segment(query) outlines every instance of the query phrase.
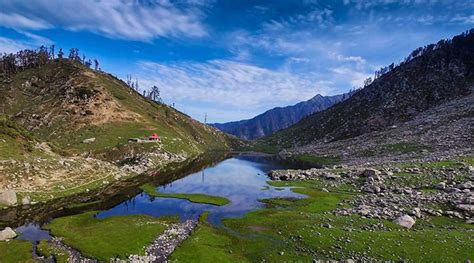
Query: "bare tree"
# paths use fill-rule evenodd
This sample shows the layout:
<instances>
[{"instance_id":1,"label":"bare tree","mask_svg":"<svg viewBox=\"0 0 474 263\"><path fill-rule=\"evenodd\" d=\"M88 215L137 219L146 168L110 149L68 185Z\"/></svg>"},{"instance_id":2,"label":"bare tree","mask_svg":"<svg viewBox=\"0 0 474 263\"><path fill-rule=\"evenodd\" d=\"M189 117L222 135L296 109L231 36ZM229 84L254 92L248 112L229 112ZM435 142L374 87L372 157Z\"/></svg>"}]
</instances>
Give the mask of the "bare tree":
<instances>
[{"instance_id":1,"label":"bare tree","mask_svg":"<svg viewBox=\"0 0 474 263\"><path fill-rule=\"evenodd\" d=\"M50 48L50 56L54 61L55 55L55 45L51 45Z\"/></svg>"},{"instance_id":2,"label":"bare tree","mask_svg":"<svg viewBox=\"0 0 474 263\"><path fill-rule=\"evenodd\" d=\"M64 56L64 52L63 52L62 48L60 48L58 54L59 61L62 62L63 56Z\"/></svg>"}]
</instances>

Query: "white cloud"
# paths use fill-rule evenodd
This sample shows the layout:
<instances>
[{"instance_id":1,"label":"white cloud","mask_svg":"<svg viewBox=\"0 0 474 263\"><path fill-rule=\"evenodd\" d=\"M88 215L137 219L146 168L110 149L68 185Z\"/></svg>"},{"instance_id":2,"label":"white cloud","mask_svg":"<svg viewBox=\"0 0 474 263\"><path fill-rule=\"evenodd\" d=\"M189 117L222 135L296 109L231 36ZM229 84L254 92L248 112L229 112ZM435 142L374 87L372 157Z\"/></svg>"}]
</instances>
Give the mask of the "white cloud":
<instances>
[{"instance_id":1,"label":"white cloud","mask_svg":"<svg viewBox=\"0 0 474 263\"><path fill-rule=\"evenodd\" d=\"M202 0L185 7L178 7L165 0L154 3L143 4L142 2L127 0L112 0L84 1L62 0L12 1L0 0L2 7L0 14L0 22L2 26L18 29L40 29L56 27L74 31L89 31L112 38L146 41L150 41L159 37L177 37L181 36L192 37L201 37L207 34L206 30L202 24L198 7L202 5Z\"/></svg>"},{"instance_id":2,"label":"white cloud","mask_svg":"<svg viewBox=\"0 0 474 263\"><path fill-rule=\"evenodd\" d=\"M268 69L249 64L226 60L214 60L203 63L191 62L184 63L164 64L144 61L139 64L141 71L138 75L142 87L159 86L166 101L170 102L185 103L191 106L197 104L201 105L207 103L210 108L218 106L225 111L236 111L236 109L245 109L249 116L255 115L255 110L267 109L272 107L286 105L308 99L318 93L327 94L330 89L325 82L319 81L312 74L298 75L287 72Z\"/></svg>"},{"instance_id":3,"label":"white cloud","mask_svg":"<svg viewBox=\"0 0 474 263\"><path fill-rule=\"evenodd\" d=\"M465 24L474 24L474 15L467 16L457 15L455 17L451 19L451 22L459 22Z\"/></svg>"},{"instance_id":4,"label":"white cloud","mask_svg":"<svg viewBox=\"0 0 474 263\"><path fill-rule=\"evenodd\" d=\"M15 13L8 14L2 13L0 13L0 24L1 26L15 29L29 29L36 30L49 28L52 26L51 25L41 19L35 18L36 19L31 19L22 15Z\"/></svg>"},{"instance_id":5,"label":"white cloud","mask_svg":"<svg viewBox=\"0 0 474 263\"><path fill-rule=\"evenodd\" d=\"M372 76L372 74L368 74L365 72L355 70L351 68L345 67L335 67L337 68L332 68L331 71L335 74L334 78L340 78L348 80L350 82L351 86L357 88L363 86L363 83L365 79Z\"/></svg>"},{"instance_id":6,"label":"white cloud","mask_svg":"<svg viewBox=\"0 0 474 263\"><path fill-rule=\"evenodd\" d=\"M26 32L20 30L19 33L27 38L12 39L4 37L0 37L0 53L15 53L20 50L27 49L36 49L42 45L50 45L54 42L49 39L32 33Z\"/></svg>"},{"instance_id":7,"label":"white cloud","mask_svg":"<svg viewBox=\"0 0 474 263\"><path fill-rule=\"evenodd\" d=\"M1 37L0 38L0 54L3 53L15 53L20 50L23 49L30 48L30 46L22 41L19 41L7 38Z\"/></svg>"}]
</instances>

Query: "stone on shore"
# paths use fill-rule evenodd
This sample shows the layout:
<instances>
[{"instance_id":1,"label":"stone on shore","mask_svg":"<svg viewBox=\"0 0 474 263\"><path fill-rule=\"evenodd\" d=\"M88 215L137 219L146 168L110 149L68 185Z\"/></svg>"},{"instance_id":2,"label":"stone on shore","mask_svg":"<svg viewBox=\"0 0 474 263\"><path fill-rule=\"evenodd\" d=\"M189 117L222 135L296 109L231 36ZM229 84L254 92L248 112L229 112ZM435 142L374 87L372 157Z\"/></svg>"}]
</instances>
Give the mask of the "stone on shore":
<instances>
[{"instance_id":1,"label":"stone on shore","mask_svg":"<svg viewBox=\"0 0 474 263\"><path fill-rule=\"evenodd\" d=\"M395 223L399 225L408 229L410 229L415 223L416 222L411 216L407 215L403 215L395 219L394 222Z\"/></svg>"},{"instance_id":2,"label":"stone on shore","mask_svg":"<svg viewBox=\"0 0 474 263\"><path fill-rule=\"evenodd\" d=\"M3 241L10 240L16 237L17 235L10 227L6 227L4 230L0 231L0 241Z\"/></svg>"},{"instance_id":3,"label":"stone on shore","mask_svg":"<svg viewBox=\"0 0 474 263\"><path fill-rule=\"evenodd\" d=\"M0 190L0 204L6 205L9 206L17 204L17 196L15 191L13 190L6 190L2 192Z\"/></svg>"}]
</instances>

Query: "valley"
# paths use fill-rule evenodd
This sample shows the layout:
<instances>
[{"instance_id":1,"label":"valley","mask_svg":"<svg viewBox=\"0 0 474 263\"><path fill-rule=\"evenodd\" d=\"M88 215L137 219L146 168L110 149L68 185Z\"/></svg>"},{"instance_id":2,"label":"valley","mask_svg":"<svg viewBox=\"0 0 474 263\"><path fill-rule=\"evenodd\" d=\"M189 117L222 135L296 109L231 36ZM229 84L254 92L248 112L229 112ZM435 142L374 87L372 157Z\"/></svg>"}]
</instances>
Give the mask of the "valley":
<instances>
[{"instance_id":1,"label":"valley","mask_svg":"<svg viewBox=\"0 0 474 263\"><path fill-rule=\"evenodd\" d=\"M341 95L316 97L290 107L273 109L253 119L223 124L207 125L207 112L203 124L161 100L158 87L152 86L158 95L139 90L129 76L126 82L100 69L73 52L68 58L57 57L46 48L2 55L0 66L0 262L381 262L469 262L474 259L474 130L474 28L451 38L416 49L402 62L382 68L360 88Z\"/></svg>"}]
</instances>

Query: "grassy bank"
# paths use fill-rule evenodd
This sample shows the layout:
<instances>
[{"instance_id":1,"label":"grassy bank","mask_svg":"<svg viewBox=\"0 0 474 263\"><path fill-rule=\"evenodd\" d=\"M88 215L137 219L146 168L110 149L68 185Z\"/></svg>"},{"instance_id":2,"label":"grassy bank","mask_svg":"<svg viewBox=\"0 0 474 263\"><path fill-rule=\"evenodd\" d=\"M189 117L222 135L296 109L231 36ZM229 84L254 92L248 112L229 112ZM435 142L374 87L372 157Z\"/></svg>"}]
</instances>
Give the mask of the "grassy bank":
<instances>
[{"instance_id":1,"label":"grassy bank","mask_svg":"<svg viewBox=\"0 0 474 263\"><path fill-rule=\"evenodd\" d=\"M53 236L62 237L65 243L78 250L85 256L95 258L104 261L109 261L110 258L117 257L124 259L131 254L136 254L143 255L146 247L159 235L167 228L168 223L177 221L177 218L156 218L148 216L139 215L133 216L122 216L99 219L93 217L96 212L90 212L82 214L54 219L51 223L44 226L44 228L50 230Z\"/></svg>"},{"instance_id":2,"label":"grassy bank","mask_svg":"<svg viewBox=\"0 0 474 263\"><path fill-rule=\"evenodd\" d=\"M156 187L150 184L144 184L141 188L144 192L151 196L155 197L170 198L174 198L187 200L194 203L198 203L215 205L220 206L226 205L230 203L229 199L222 197L203 194L196 194L174 193L162 193L155 191Z\"/></svg>"},{"instance_id":3,"label":"grassy bank","mask_svg":"<svg viewBox=\"0 0 474 263\"><path fill-rule=\"evenodd\" d=\"M195 261L213 261L212 255L219 255L223 262L259 262L263 260L270 262L309 262L314 259L347 259L353 257L371 259L396 261L402 259L417 262L463 262L474 257L474 252L471 245L474 241L474 227L458 220L445 217L438 217L419 219L412 230L406 230L390 221L364 218L356 215L350 216L336 216L328 212L338 207L342 200L349 198L354 195L346 192L321 192L319 183L311 181L298 181L284 184L297 186L293 191L307 195L307 199L273 199L263 200L268 208L249 213L243 218L225 219L224 224L230 231L214 227L201 220L198 230L172 255L173 262L188 262L192 256Z\"/></svg>"},{"instance_id":4,"label":"grassy bank","mask_svg":"<svg viewBox=\"0 0 474 263\"><path fill-rule=\"evenodd\" d=\"M8 242L0 241L0 262L6 262L4 263L13 262L36 262L32 258L32 245L29 241L13 240Z\"/></svg>"}]
</instances>

